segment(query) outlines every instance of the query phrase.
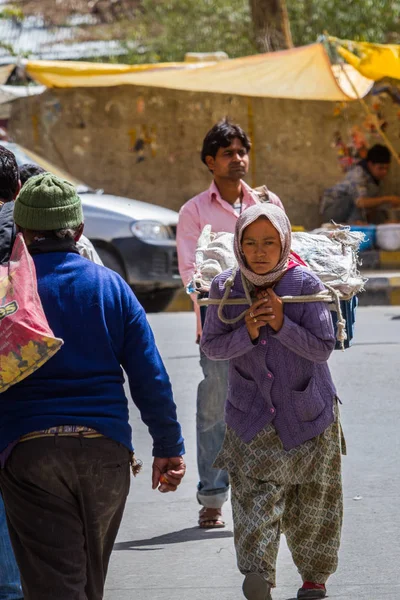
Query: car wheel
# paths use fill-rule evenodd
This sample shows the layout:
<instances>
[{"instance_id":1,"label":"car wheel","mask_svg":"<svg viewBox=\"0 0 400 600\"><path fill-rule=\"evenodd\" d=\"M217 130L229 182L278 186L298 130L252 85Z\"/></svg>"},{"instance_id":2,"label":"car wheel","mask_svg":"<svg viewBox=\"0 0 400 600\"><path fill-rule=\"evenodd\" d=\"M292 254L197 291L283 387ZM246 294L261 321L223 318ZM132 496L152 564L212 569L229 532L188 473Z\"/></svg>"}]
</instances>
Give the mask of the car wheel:
<instances>
[{"instance_id":1,"label":"car wheel","mask_svg":"<svg viewBox=\"0 0 400 600\"><path fill-rule=\"evenodd\" d=\"M104 265L109 268L116 272L122 277L126 279L124 268L121 262L116 255L109 250L101 247L96 246L96 250L98 253Z\"/></svg>"},{"instance_id":2,"label":"car wheel","mask_svg":"<svg viewBox=\"0 0 400 600\"><path fill-rule=\"evenodd\" d=\"M137 292L133 289L134 292L139 301L147 313L154 313L161 312L166 309L174 297L176 293L176 289L166 288L168 289L163 289L155 290L151 292Z\"/></svg>"}]
</instances>

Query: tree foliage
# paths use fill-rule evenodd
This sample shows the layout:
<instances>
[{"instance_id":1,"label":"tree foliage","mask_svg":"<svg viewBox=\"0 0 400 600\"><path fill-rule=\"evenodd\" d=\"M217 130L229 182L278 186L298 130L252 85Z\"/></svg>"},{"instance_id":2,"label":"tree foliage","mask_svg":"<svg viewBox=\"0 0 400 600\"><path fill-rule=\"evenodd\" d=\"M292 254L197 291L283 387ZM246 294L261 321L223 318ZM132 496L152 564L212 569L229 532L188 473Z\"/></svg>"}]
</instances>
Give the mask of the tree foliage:
<instances>
[{"instance_id":1,"label":"tree foliage","mask_svg":"<svg viewBox=\"0 0 400 600\"><path fill-rule=\"evenodd\" d=\"M44 20L49 25L64 25L72 15L90 15L94 22L113 24L116 20L132 18L135 9L140 7L141 0L34 0L13 0L12 5L22 12L26 16L36 15L40 14Z\"/></svg>"},{"instance_id":2,"label":"tree foliage","mask_svg":"<svg viewBox=\"0 0 400 600\"><path fill-rule=\"evenodd\" d=\"M140 13L137 13L132 34L133 41L139 44L140 50L133 53L140 62L167 61L182 61L186 52L207 52L224 51L233 57L253 54L257 51L253 41L251 17L247 0L142 0Z\"/></svg>"},{"instance_id":3,"label":"tree foliage","mask_svg":"<svg viewBox=\"0 0 400 600\"><path fill-rule=\"evenodd\" d=\"M129 52L119 60L133 62L182 61L186 52L205 52L226 51L230 57L244 56L268 49L277 49L273 43L263 45L268 36L273 42L274 26L284 32L279 14L284 12L284 0L89 0L15 0L10 3L15 14L2 16L17 19L22 14L42 14L48 23L64 23L74 14L90 14L99 25L75 27L77 40L111 39L122 40ZM326 29L331 35L348 39L400 43L400 0L286 0L293 42L297 46L314 42ZM264 22L255 8L260 6L270 13Z\"/></svg>"},{"instance_id":4,"label":"tree foliage","mask_svg":"<svg viewBox=\"0 0 400 600\"><path fill-rule=\"evenodd\" d=\"M379 43L400 43L400 0L288 0L288 8L292 34L296 46L314 42L319 35L328 30L330 34L343 39L351 39L359 41L367 41Z\"/></svg>"},{"instance_id":5,"label":"tree foliage","mask_svg":"<svg viewBox=\"0 0 400 600\"><path fill-rule=\"evenodd\" d=\"M182 60L185 52L209 52L223 50L233 57L254 54L261 47L256 42L256 24L252 22L251 6L256 0L142 0L140 15L138 12L135 21L135 30L129 37L140 44L142 52L133 52L131 60L143 62L158 60L167 61ZM348 39L373 41L381 43L400 43L400 0L286 0L293 40L296 46L312 43L327 29L331 35Z\"/></svg>"}]
</instances>

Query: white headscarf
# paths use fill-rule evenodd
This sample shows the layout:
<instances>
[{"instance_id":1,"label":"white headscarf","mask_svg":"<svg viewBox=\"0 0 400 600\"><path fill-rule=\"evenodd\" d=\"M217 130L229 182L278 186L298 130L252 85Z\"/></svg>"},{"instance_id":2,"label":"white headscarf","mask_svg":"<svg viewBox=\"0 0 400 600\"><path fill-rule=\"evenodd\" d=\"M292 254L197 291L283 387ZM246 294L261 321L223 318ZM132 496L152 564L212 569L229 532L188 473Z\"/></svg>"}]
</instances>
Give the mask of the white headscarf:
<instances>
[{"instance_id":1,"label":"white headscarf","mask_svg":"<svg viewBox=\"0 0 400 600\"><path fill-rule=\"evenodd\" d=\"M291 249L291 224L285 212L279 207L275 205L267 203L263 203L250 207L243 212L238 219L236 224L234 242L234 253L240 269L246 279L258 287L273 283L285 273L288 267L289 257ZM268 273L264 275L258 275L248 268L246 260L242 248L242 239L245 228L261 217L266 217L278 232L280 237L281 245L281 255L279 263Z\"/></svg>"}]
</instances>

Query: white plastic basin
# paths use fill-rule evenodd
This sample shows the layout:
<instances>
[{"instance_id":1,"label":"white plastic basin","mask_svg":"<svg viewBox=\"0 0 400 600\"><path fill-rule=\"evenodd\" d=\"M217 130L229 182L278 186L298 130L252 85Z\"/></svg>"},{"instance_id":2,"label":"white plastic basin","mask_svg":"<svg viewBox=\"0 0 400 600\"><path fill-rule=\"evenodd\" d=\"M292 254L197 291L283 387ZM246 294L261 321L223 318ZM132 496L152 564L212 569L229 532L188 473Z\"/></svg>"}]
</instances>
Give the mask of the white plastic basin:
<instances>
[{"instance_id":1,"label":"white plastic basin","mask_svg":"<svg viewBox=\"0 0 400 600\"><path fill-rule=\"evenodd\" d=\"M377 226L376 239L377 246L381 249L387 251L395 251L400 250L400 224L385 224Z\"/></svg>"}]
</instances>

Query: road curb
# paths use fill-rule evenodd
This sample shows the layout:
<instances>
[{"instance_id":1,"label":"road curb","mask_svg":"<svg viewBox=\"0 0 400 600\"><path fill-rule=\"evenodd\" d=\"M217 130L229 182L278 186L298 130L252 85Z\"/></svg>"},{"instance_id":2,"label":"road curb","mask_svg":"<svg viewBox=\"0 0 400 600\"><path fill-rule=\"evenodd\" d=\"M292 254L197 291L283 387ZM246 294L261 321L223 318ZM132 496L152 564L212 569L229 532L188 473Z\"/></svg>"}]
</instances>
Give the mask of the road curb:
<instances>
[{"instance_id":1,"label":"road curb","mask_svg":"<svg viewBox=\"0 0 400 600\"><path fill-rule=\"evenodd\" d=\"M363 270L376 270L383 269L381 270L400 269L400 251L367 250L360 253L360 258Z\"/></svg>"},{"instance_id":2,"label":"road curb","mask_svg":"<svg viewBox=\"0 0 400 600\"><path fill-rule=\"evenodd\" d=\"M178 289L173 299L168 306L165 312L187 312L193 310L193 304L191 299L184 288Z\"/></svg>"},{"instance_id":3,"label":"road curb","mask_svg":"<svg viewBox=\"0 0 400 600\"><path fill-rule=\"evenodd\" d=\"M368 279L366 286L366 292L359 294L359 302L360 306L400 305L400 275L395 275L385 276L385 274L368 276L368 272L363 273Z\"/></svg>"}]
</instances>

